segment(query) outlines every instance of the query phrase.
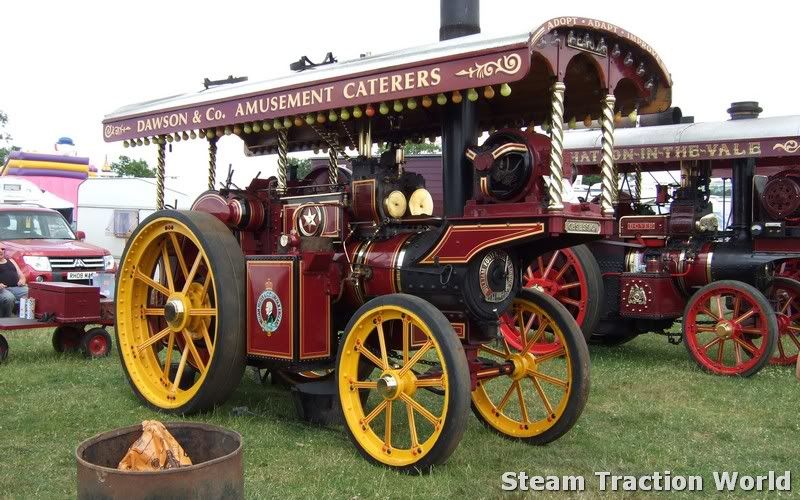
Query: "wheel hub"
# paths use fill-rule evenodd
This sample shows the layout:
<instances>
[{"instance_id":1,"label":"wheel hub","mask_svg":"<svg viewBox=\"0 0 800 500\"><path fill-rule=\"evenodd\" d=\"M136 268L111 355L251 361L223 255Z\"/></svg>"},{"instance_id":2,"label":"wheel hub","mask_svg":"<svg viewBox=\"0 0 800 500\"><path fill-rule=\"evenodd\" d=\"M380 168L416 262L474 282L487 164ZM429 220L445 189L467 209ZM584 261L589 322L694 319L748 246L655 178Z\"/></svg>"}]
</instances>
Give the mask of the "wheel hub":
<instances>
[{"instance_id":1,"label":"wheel hub","mask_svg":"<svg viewBox=\"0 0 800 500\"><path fill-rule=\"evenodd\" d=\"M792 325L792 321L788 315L778 313L777 316L779 331L781 333L785 333L789 331L789 327Z\"/></svg>"},{"instance_id":2,"label":"wheel hub","mask_svg":"<svg viewBox=\"0 0 800 500\"><path fill-rule=\"evenodd\" d=\"M510 375L512 379L519 380L527 376L528 371L537 371L537 364L535 356L531 353L523 354L511 354L510 360L514 366L514 370Z\"/></svg>"},{"instance_id":3,"label":"wheel hub","mask_svg":"<svg viewBox=\"0 0 800 500\"><path fill-rule=\"evenodd\" d=\"M171 297L167 302L164 308L164 313L165 319L170 328L177 331L183 328L187 315L186 313L187 309L182 299L176 296L177 297Z\"/></svg>"},{"instance_id":4,"label":"wheel hub","mask_svg":"<svg viewBox=\"0 0 800 500\"><path fill-rule=\"evenodd\" d=\"M732 338L736 330L734 324L728 321L722 321L717 324L715 328L715 332L718 337L722 339L728 339Z\"/></svg>"},{"instance_id":5,"label":"wheel hub","mask_svg":"<svg viewBox=\"0 0 800 500\"><path fill-rule=\"evenodd\" d=\"M400 376L399 370L390 370L381 375L377 382L377 391L380 396L387 400L393 400L399 398L402 392L409 396L413 396L416 391L416 377L410 370Z\"/></svg>"},{"instance_id":6,"label":"wheel hub","mask_svg":"<svg viewBox=\"0 0 800 500\"><path fill-rule=\"evenodd\" d=\"M377 391L383 398L391 400L396 398L400 393L398 379L389 374L386 374L377 381Z\"/></svg>"}]
</instances>

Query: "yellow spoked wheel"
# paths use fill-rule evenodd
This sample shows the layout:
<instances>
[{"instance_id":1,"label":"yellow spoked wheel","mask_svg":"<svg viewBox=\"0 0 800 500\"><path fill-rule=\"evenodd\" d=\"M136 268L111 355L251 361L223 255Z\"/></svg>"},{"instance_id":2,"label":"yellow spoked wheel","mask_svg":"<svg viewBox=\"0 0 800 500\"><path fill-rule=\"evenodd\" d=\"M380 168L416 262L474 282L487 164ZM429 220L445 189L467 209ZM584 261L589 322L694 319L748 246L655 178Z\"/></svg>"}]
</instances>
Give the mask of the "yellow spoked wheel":
<instances>
[{"instance_id":1,"label":"yellow spoked wheel","mask_svg":"<svg viewBox=\"0 0 800 500\"><path fill-rule=\"evenodd\" d=\"M174 413L189 413L206 410L225 401L240 380L245 366L245 311L244 258L238 243L225 225L208 213L169 210L156 212L141 223L129 239L118 274L116 301L116 329L117 343L125 374L137 396L153 408Z\"/></svg>"},{"instance_id":2,"label":"yellow spoked wheel","mask_svg":"<svg viewBox=\"0 0 800 500\"><path fill-rule=\"evenodd\" d=\"M463 349L451 325L440 311L423 299L405 294L392 294L373 299L360 308L349 322L337 359L337 378L341 405L349 435L361 453L370 461L405 471L429 471L431 467L444 462L455 449L464 432L469 401L470 379Z\"/></svg>"},{"instance_id":3,"label":"yellow spoked wheel","mask_svg":"<svg viewBox=\"0 0 800 500\"><path fill-rule=\"evenodd\" d=\"M477 417L488 427L506 437L525 441L532 444L546 444L565 434L576 422L586 403L589 386L589 358L587 346L580 329L568 311L551 297L542 293L522 290L510 309L501 319L502 336L494 344L481 346L478 359L484 366L478 373L479 381L472 395L472 408ZM497 365L505 367L498 376ZM515 342L508 342L509 335L515 338Z\"/></svg>"}]
</instances>

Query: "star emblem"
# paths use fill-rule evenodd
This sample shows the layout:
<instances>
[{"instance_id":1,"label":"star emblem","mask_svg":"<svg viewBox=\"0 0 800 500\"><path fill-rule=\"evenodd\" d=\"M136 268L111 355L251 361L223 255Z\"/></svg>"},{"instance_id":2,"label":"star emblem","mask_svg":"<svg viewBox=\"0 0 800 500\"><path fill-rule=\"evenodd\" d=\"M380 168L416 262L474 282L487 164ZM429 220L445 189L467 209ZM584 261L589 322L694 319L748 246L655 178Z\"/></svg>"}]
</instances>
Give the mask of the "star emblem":
<instances>
[{"instance_id":1,"label":"star emblem","mask_svg":"<svg viewBox=\"0 0 800 500\"><path fill-rule=\"evenodd\" d=\"M304 220L303 224L307 232L311 233L317 228L316 214L314 211L308 210L302 216Z\"/></svg>"}]
</instances>

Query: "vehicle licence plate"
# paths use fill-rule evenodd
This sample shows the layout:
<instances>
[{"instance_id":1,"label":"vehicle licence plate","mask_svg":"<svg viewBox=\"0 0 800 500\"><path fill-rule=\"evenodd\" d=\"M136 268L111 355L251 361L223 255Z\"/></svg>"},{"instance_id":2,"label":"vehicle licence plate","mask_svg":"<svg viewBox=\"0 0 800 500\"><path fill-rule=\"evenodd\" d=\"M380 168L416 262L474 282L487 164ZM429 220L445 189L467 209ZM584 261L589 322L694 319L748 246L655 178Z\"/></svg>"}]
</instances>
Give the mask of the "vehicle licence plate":
<instances>
[{"instance_id":1,"label":"vehicle licence plate","mask_svg":"<svg viewBox=\"0 0 800 500\"><path fill-rule=\"evenodd\" d=\"M94 272L67 272L67 280L86 280L93 279L98 274Z\"/></svg>"}]
</instances>

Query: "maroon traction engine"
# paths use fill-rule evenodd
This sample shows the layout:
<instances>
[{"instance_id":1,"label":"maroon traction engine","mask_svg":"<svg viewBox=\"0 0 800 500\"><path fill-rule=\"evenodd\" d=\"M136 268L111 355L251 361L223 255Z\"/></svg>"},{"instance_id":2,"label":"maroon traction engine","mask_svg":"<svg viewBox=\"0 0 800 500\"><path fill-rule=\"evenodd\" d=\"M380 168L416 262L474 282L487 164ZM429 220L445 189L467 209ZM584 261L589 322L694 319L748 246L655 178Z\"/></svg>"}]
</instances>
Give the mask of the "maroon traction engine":
<instances>
[{"instance_id":1,"label":"maroon traction engine","mask_svg":"<svg viewBox=\"0 0 800 500\"><path fill-rule=\"evenodd\" d=\"M674 343L683 340L690 355L702 369L718 375L753 375L768 362L794 366L800 347L800 288L796 266L800 256L800 148L797 141L800 116L758 118L758 103L744 102L731 106L731 121L712 123L688 123L617 130L614 153L621 183L616 209L618 220L615 238L589 244L590 252L560 251L556 263L571 257L585 282L605 289L602 300L595 301L594 318L582 325L591 342L609 345L621 344L645 332L666 332ZM586 130L567 134L567 159L583 174L596 172L599 133ZM654 172L680 171L671 184L656 184L648 195L641 182ZM552 256L543 256L530 272L539 277ZM572 299L589 302L591 290L582 287ZM682 318L682 333L677 335L669 332L676 318Z\"/></svg>"},{"instance_id":2,"label":"maroon traction engine","mask_svg":"<svg viewBox=\"0 0 800 500\"><path fill-rule=\"evenodd\" d=\"M475 36L391 54L309 68L307 61L292 64L295 74L268 82L226 84L197 93L123 108L105 119L105 139L133 145L156 144L161 187L168 144L195 138L209 141L209 188L188 211L160 210L142 222L128 241L118 278L116 329L120 356L131 387L146 405L177 414L203 411L225 402L237 385L246 365L265 368L309 392L326 386L338 397L348 434L366 459L400 469L426 470L449 457L462 436L469 407L484 424L507 437L537 444L549 443L569 430L582 412L588 392L588 353L579 328L562 306L544 294L519 291L525 260L547 251L588 242L612 233L610 182L614 113L657 112L669 107L671 81L659 58L640 39L616 26L584 18L558 18L522 36L491 39ZM562 201L562 140L564 115L601 118L608 146L603 207ZM278 177L253 180L246 189L232 188L230 180L215 190L214 171L217 142L236 135L250 155L278 154ZM424 177L404 171L403 144L443 136L446 217L434 219ZM331 166L298 179L287 167L288 152L327 149ZM497 331L500 323L515 337L509 345ZM533 124L545 124L551 138L533 132ZM477 146L481 131L496 131ZM348 161L349 170L336 167L340 157Z\"/></svg>"}]
</instances>

